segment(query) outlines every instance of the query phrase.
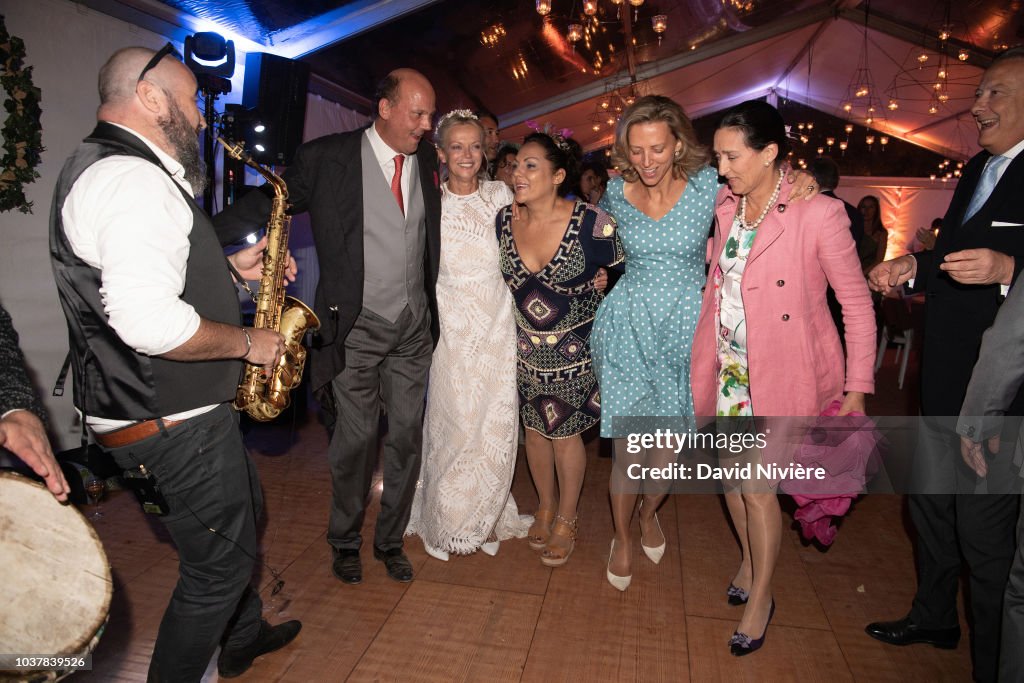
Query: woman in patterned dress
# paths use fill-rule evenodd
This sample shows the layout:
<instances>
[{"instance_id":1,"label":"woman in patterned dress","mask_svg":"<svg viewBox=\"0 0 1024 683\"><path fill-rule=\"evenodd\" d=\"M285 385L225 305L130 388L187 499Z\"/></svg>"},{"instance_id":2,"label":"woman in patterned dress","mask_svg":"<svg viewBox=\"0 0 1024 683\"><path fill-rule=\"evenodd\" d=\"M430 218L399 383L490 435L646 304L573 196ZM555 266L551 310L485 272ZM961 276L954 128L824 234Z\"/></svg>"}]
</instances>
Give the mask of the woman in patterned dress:
<instances>
[{"instance_id":1,"label":"woman in patterned dress","mask_svg":"<svg viewBox=\"0 0 1024 683\"><path fill-rule=\"evenodd\" d=\"M841 400L839 415L864 411L864 394L872 392L875 328L871 301L842 202L822 196L797 204L783 198L781 165L789 148L782 117L773 106L761 101L746 101L727 112L714 136L714 149L719 172L727 181L717 200L711 269L693 342L692 383L696 414L774 419L781 416L816 418L832 401ZM742 562L727 592L730 604L746 606L730 644L732 655L743 656L761 647L774 607L771 584L781 540L781 513L774 482L753 478L726 490L726 505L741 544ZM846 358L828 308L826 290L831 284L842 307ZM725 464L771 462L773 454L754 448ZM758 426L759 434L780 430Z\"/></svg>"},{"instance_id":2,"label":"woman in patterned dress","mask_svg":"<svg viewBox=\"0 0 1024 683\"><path fill-rule=\"evenodd\" d=\"M498 210L512 201L512 193L503 182L482 180L484 130L476 116L462 109L441 117L435 136L440 160L447 165L447 178L442 187L441 255L437 285L440 337L431 362L423 440L423 461L406 534L419 534L429 555L447 561L449 553L468 554L480 549L489 555L497 554L499 540L525 536L530 518L521 519L510 490L516 459L518 434L513 301L498 269L498 248L493 225Z\"/></svg>"},{"instance_id":3,"label":"woman in patterned dress","mask_svg":"<svg viewBox=\"0 0 1024 683\"><path fill-rule=\"evenodd\" d=\"M580 201L570 201L564 197L575 184L577 163L566 141L537 132L527 137L519 151L513 176L518 215L514 217L512 207L503 208L497 220L502 273L516 303L518 378L521 418L525 428L527 457L539 499L539 508L528 534L532 549L543 550L541 561L548 566L563 566L574 549L577 524L577 507L585 469L585 453L581 433L600 419L600 397L591 365L589 338L594 314L603 296L592 284L599 267L618 263L623 256L612 219L604 211Z\"/></svg>"}]
</instances>

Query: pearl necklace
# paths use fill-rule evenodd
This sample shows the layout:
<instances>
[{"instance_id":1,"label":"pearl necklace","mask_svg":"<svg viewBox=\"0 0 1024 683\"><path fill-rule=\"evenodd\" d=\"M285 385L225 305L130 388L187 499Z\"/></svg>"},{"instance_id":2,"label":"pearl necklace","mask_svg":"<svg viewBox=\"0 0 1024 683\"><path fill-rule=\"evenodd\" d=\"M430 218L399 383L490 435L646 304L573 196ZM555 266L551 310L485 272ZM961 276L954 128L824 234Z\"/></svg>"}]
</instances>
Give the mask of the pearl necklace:
<instances>
[{"instance_id":1,"label":"pearl necklace","mask_svg":"<svg viewBox=\"0 0 1024 683\"><path fill-rule=\"evenodd\" d=\"M739 226L741 229L751 231L756 229L761 223L775 204L778 198L780 193L784 175L780 169L779 178L773 192L764 208L758 217L752 224L748 224L745 219L747 198L747 195L743 195L740 199L738 214Z\"/></svg>"}]
</instances>

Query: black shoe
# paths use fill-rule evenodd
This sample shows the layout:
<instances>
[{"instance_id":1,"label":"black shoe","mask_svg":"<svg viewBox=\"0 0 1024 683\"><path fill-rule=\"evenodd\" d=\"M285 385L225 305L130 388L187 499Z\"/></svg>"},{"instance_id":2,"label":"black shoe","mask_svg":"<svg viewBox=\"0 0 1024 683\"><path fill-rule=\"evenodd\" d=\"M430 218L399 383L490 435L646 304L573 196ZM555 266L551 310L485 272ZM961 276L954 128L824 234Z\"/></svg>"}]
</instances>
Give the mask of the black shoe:
<instances>
[{"instance_id":1,"label":"black shoe","mask_svg":"<svg viewBox=\"0 0 1024 683\"><path fill-rule=\"evenodd\" d=\"M733 656L745 656L753 653L762 647L766 639L767 630L775 611L775 605L774 600L772 600L769 614L765 629L760 638L756 639L752 639L746 634L736 631L731 638L729 643L730 651Z\"/></svg>"},{"instance_id":2,"label":"black shoe","mask_svg":"<svg viewBox=\"0 0 1024 683\"><path fill-rule=\"evenodd\" d=\"M336 578L347 584L355 585L361 583L362 579L362 569L360 557L358 550L345 549L334 549L333 554L332 571Z\"/></svg>"},{"instance_id":3,"label":"black shoe","mask_svg":"<svg viewBox=\"0 0 1024 683\"><path fill-rule=\"evenodd\" d=\"M259 632L255 641L249 645L238 649L222 649L217 662L218 672L221 678L233 678L239 676L248 670L256 657L278 650L288 644L297 636L301 629L301 622L297 620L291 620L271 627L266 621L261 621Z\"/></svg>"},{"instance_id":4,"label":"black shoe","mask_svg":"<svg viewBox=\"0 0 1024 683\"><path fill-rule=\"evenodd\" d=\"M869 636L886 643L900 646L918 643L926 643L942 649L955 649L961 636L960 625L946 628L923 628L913 623L909 617L896 621L871 623L864 630Z\"/></svg>"},{"instance_id":5,"label":"black shoe","mask_svg":"<svg viewBox=\"0 0 1024 683\"><path fill-rule=\"evenodd\" d=\"M412 566L402 548L395 548L388 550L381 550L375 547L373 551L374 558L384 562L389 577L396 581L405 583L413 581L413 571Z\"/></svg>"}]
</instances>

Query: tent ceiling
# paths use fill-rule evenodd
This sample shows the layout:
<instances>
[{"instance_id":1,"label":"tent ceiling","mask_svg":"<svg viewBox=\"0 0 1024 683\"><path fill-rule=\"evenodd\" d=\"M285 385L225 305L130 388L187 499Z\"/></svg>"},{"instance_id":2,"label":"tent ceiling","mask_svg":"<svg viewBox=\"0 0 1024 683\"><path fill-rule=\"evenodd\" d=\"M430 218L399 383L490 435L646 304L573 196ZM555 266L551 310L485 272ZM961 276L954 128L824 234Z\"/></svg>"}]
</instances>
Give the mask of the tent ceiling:
<instances>
[{"instance_id":1,"label":"tent ceiling","mask_svg":"<svg viewBox=\"0 0 1024 683\"><path fill-rule=\"evenodd\" d=\"M625 27L610 0L599 0L601 22L589 48L581 42L574 48L563 39L571 8L578 17L581 3L575 0L553 0L547 23L534 11L534 0L355 0L234 0L218 2L191 0L83 0L86 5L179 39L196 30L218 30L237 40L239 51L262 50L307 61L317 76L368 98L376 81L396 66L414 66L428 75L437 87L439 110L457 107L486 108L498 114L505 137L514 138L527 130L523 121L534 119L572 128L587 149L603 145L611 135L607 125L591 130L598 100L610 88L628 85L634 77L643 91L668 95L683 103L693 117L720 110L742 99L774 93L829 113L839 113L864 43L866 3L855 0L646 0L629 30L636 42L631 61L625 49ZM878 101L888 103L887 87L901 72L912 84L901 89L898 111L886 112L888 132L957 159L976 151L974 124L969 115L972 93L984 66L999 47L1022 43L1021 0L872 0L868 15L867 52ZM968 63L956 63L959 84L951 86L951 99L930 116L926 89L912 85L914 58L924 45L933 48L948 5L953 48L970 48ZM651 15L667 14L669 27L660 45L651 27ZM482 33L500 24L504 32L493 45L483 44Z\"/></svg>"}]
</instances>

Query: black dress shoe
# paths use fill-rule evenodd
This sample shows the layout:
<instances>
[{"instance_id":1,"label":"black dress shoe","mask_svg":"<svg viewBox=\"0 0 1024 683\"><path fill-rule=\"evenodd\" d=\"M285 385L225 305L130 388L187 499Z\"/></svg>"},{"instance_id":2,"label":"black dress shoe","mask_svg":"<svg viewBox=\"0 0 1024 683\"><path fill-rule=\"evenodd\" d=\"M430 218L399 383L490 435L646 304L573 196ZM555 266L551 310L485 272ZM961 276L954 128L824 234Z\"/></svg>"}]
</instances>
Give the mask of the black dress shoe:
<instances>
[{"instance_id":1,"label":"black dress shoe","mask_svg":"<svg viewBox=\"0 0 1024 683\"><path fill-rule=\"evenodd\" d=\"M222 649L217 664L219 676L223 678L233 678L241 675L250 668L255 658L282 648L293 640L298 634L301 629L301 623L297 620L291 620L271 627L266 621L261 621L259 632L256 639L249 645L238 649Z\"/></svg>"},{"instance_id":2,"label":"black dress shoe","mask_svg":"<svg viewBox=\"0 0 1024 683\"><path fill-rule=\"evenodd\" d=\"M413 580L413 571L412 566L402 548L394 548L387 550L381 550L375 547L373 552L374 558L384 562L388 576L392 579L396 581L405 583Z\"/></svg>"},{"instance_id":3,"label":"black dress shoe","mask_svg":"<svg viewBox=\"0 0 1024 683\"><path fill-rule=\"evenodd\" d=\"M900 646L918 643L926 643L942 649L955 649L961 636L960 625L944 628L923 628L913 623L909 617L896 621L871 623L864 630L869 636L886 643Z\"/></svg>"},{"instance_id":4,"label":"black dress shoe","mask_svg":"<svg viewBox=\"0 0 1024 683\"><path fill-rule=\"evenodd\" d=\"M353 585L361 583L362 579L362 569L359 552L358 550L344 549L335 549L332 567L333 574L340 580L345 583Z\"/></svg>"}]
</instances>

